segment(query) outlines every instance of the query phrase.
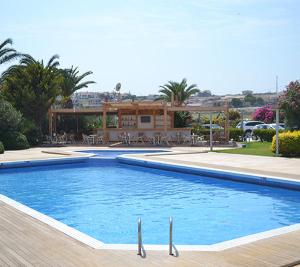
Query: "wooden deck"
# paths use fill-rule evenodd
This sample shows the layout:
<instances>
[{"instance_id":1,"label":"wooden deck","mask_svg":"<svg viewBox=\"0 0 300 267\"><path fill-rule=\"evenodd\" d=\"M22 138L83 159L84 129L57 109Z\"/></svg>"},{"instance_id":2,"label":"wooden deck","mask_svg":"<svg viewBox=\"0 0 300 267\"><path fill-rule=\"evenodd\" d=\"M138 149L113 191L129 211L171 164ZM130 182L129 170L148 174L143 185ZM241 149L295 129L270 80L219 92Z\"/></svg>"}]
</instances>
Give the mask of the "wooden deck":
<instances>
[{"instance_id":1,"label":"wooden deck","mask_svg":"<svg viewBox=\"0 0 300 267\"><path fill-rule=\"evenodd\" d=\"M91 248L71 238L49 226L29 216L0 201L0 266L108 266L112 267L137 266L206 266L221 267L232 266L295 266L300 263L300 231L295 232L259 241L246 245L218 252L179 252L179 257L168 256L167 251L147 251L147 255L145 259L137 256L135 251L97 250Z\"/></svg>"}]
</instances>

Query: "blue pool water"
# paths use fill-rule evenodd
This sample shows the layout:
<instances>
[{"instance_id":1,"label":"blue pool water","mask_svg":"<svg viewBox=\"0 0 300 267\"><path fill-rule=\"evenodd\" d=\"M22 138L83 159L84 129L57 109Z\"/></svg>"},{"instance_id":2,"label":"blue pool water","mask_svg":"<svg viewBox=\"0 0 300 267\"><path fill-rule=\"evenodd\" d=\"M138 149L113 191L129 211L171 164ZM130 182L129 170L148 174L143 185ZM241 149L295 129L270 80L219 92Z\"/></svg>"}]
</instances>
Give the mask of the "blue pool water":
<instances>
[{"instance_id":1,"label":"blue pool water","mask_svg":"<svg viewBox=\"0 0 300 267\"><path fill-rule=\"evenodd\" d=\"M128 154L147 153L154 153L169 152L166 150L146 150L142 149L144 150L92 150L78 151L80 152L91 153L95 154L96 157L111 158L115 158L120 155L124 154Z\"/></svg>"},{"instance_id":2,"label":"blue pool water","mask_svg":"<svg viewBox=\"0 0 300 267\"><path fill-rule=\"evenodd\" d=\"M300 192L289 190L236 182L199 176L123 164L114 159L99 159L95 158L82 163L42 166L14 169L0 169L0 193L54 218L89 235L106 243L136 243L137 237L137 219L141 216L143 223L143 242L149 244L168 244L168 219L171 215L174 220L174 244L211 244L300 222Z\"/></svg>"}]
</instances>

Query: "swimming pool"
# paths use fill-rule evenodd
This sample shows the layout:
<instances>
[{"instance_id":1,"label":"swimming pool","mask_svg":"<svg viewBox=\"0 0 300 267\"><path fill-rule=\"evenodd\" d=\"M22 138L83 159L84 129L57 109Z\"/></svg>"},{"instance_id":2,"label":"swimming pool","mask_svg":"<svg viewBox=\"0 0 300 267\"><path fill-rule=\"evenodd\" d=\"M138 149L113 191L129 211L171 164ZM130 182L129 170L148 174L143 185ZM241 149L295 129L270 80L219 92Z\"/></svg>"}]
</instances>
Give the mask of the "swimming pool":
<instances>
[{"instance_id":1,"label":"swimming pool","mask_svg":"<svg viewBox=\"0 0 300 267\"><path fill-rule=\"evenodd\" d=\"M144 150L146 149L140 150L121 150L117 149L119 150L91 150L77 151L79 152L90 153L95 154L96 157L103 158L115 158L120 155L126 154L130 154L149 153L155 153L166 152L170 152L167 150Z\"/></svg>"},{"instance_id":2,"label":"swimming pool","mask_svg":"<svg viewBox=\"0 0 300 267\"><path fill-rule=\"evenodd\" d=\"M183 244L190 245L211 244L300 222L300 192L296 191L231 181L146 167L123 164L116 159L108 159L92 158L81 163L31 167L19 169L6 169L0 170L0 193L54 218L105 243L116 244L135 244L137 239L137 219L142 217L143 225L143 242L147 244L168 244L168 219L171 215L174 220L174 241L176 245Z\"/></svg>"}]
</instances>

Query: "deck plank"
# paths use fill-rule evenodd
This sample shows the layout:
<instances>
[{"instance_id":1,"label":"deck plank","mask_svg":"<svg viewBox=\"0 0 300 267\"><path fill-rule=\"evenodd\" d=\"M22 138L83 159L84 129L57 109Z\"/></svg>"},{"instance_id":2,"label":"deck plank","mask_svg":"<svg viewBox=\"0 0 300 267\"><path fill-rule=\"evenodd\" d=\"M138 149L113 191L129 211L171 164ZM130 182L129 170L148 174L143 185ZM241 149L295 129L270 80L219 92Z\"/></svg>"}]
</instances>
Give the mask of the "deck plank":
<instances>
[{"instance_id":1,"label":"deck plank","mask_svg":"<svg viewBox=\"0 0 300 267\"><path fill-rule=\"evenodd\" d=\"M111 266L119 267L128 266L185 266L189 267L196 266L228 267L239 266L281 266L294 263L300 260L300 230L279 236L258 241L245 245L218 252L195 252L181 251L179 257L168 256L167 251L147 251L147 257L144 259L136 255L136 251L95 250L55 229L29 216L0 201L0 266L7 266Z\"/></svg>"}]
</instances>

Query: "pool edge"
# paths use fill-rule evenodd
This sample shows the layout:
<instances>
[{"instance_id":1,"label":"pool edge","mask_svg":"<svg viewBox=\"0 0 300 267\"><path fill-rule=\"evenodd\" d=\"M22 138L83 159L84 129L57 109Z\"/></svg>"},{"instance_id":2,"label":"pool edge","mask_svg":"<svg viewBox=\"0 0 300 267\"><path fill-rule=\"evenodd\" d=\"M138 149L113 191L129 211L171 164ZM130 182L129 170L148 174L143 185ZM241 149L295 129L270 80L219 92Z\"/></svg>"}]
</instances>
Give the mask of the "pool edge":
<instances>
[{"instance_id":1,"label":"pool edge","mask_svg":"<svg viewBox=\"0 0 300 267\"><path fill-rule=\"evenodd\" d=\"M0 170L3 169L17 168L28 167L38 166L53 165L58 165L70 163L78 163L83 162L89 159L93 154L85 154L87 155L77 156L72 156L60 158L54 157L55 158L40 159L24 160L10 161L0 162Z\"/></svg>"},{"instance_id":2,"label":"pool edge","mask_svg":"<svg viewBox=\"0 0 300 267\"><path fill-rule=\"evenodd\" d=\"M248 172L234 171L225 170L216 168L203 167L195 165L190 165L182 163L165 162L160 160L139 158L132 155L122 155L117 157L118 161L125 164L142 166L143 167L147 167L166 170L197 175L204 175L215 178L219 179L250 183L265 186L277 187L287 189L300 191L300 181L292 178L285 178L276 176L261 174L261 175Z\"/></svg>"}]
</instances>

